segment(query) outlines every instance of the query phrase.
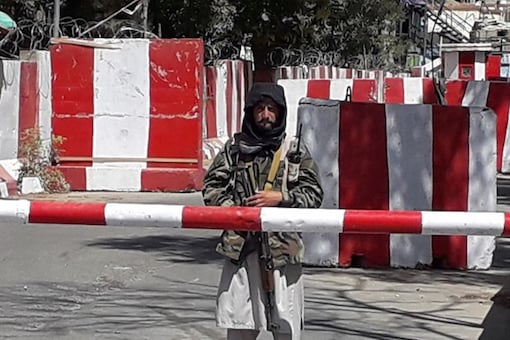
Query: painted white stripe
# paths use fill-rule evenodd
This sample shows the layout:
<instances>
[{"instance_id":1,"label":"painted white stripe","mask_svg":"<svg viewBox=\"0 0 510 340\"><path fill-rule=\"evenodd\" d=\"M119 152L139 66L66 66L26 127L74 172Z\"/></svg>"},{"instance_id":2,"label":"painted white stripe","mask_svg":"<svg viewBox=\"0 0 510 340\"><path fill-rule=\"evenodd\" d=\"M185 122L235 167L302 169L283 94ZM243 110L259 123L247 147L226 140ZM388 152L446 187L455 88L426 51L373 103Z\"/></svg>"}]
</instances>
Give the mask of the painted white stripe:
<instances>
[{"instance_id":1,"label":"painted white stripe","mask_svg":"<svg viewBox=\"0 0 510 340\"><path fill-rule=\"evenodd\" d=\"M469 81L462 101L462 106L475 106L484 107L487 105L487 101L489 90L490 82L474 81Z\"/></svg>"},{"instance_id":2,"label":"painted white stripe","mask_svg":"<svg viewBox=\"0 0 510 340\"><path fill-rule=\"evenodd\" d=\"M175 205L141 204L120 204L110 203L105 205L105 217L107 225L120 226L131 226L154 227L161 227L182 228L182 220L183 206Z\"/></svg>"},{"instance_id":3,"label":"painted white stripe","mask_svg":"<svg viewBox=\"0 0 510 340\"><path fill-rule=\"evenodd\" d=\"M238 74L237 70L241 67L242 61L231 61L232 67L231 65L232 89L231 88L232 95L232 99L229 105L231 105L232 118L231 125L231 131L229 131L229 136L233 136L237 132L237 125L239 112L238 111L239 92L238 85Z\"/></svg>"},{"instance_id":4,"label":"painted white stripe","mask_svg":"<svg viewBox=\"0 0 510 340\"><path fill-rule=\"evenodd\" d=\"M505 218L504 213L478 212L460 212L424 211L422 214L422 234L427 235L501 235L504 228Z\"/></svg>"},{"instance_id":5,"label":"painted white stripe","mask_svg":"<svg viewBox=\"0 0 510 340\"><path fill-rule=\"evenodd\" d=\"M321 208L337 210L339 207L339 140L339 103L334 101L320 101L320 104L315 104L318 100L307 99L300 105L298 117L298 121L303 124L303 132L302 139L305 145L307 146L312 157L318 164L320 178L323 187L329 189L324 191L324 196ZM338 234L332 233L307 233L302 235L306 247L305 256L305 263L316 265L338 265L339 243L339 239Z\"/></svg>"},{"instance_id":6,"label":"painted white stripe","mask_svg":"<svg viewBox=\"0 0 510 340\"><path fill-rule=\"evenodd\" d=\"M336 80L332 80L330 83L330 99L340 100L343 101L346 99L347 89L349 86L351 89L351 96L353 93L353 88L354 90L353 83L354 85L353 79L338 79Z\"/></svg>"},{"instance_id":7,"label":"painted white stripe","mask_svg":"<svg viewBox=\"0 0 510 340\"><path fill-rule=\"evenodd\" d=\"M240 92L239 96L241 103L241 111L239 114L239 126L242 127L242 121L244 117L244 106L245 108L247 85L249 89L251 87L248 81L250 80L246 79L246 74L247 70L246 70L249 66L249 64L243 61L242 66L242 70L243 70L242 74L242 78Z\"/></svg>"},{"instance_id":8,"label":"painted white stripe","mask_svg":"<svg viewBox=\"0 0 510 340\"><path fill-rule=\"evenodd\" d=\"M7 198L9 196L7 184L4 182L0 182L0 198Z\"/></svg>"},{"instance_id":9,"label":"painted white stripe","mask_svg":"<svg viewBox=\"0 0 510 340\"><path fill-rule=\"evenodd\" d=\"M405 105L387 104L386 109L387 150L389 177L390 210L431 210L432 206L432 105ZM432 252L431 237L427 235L412 235L390 234L390 261L392 267L409 267L414 268L418 263L425 264L432 264Z\"/></svg>"},{"instance_id":10,"label":"painted white stripe","mask_svg":"<svg viewBox=\"0 0 510 340\"><path fill-rule=\"evenodd\" d=\"M445 75L444 75L446 79L459 79L459 52L444 52L444 71Z\"/></svg>"},{"instance_id":11,"label":"painted white stripe","mask_svg":"<svg viewBox=\"0 0 510 340\"><path fill-rule=\"evenodd\" d=\"M509 119L505 128L505 136L502 154L502 164L501 171L502 173L506 173L510 172L510 108L509 106L507 116L508 114Z\"/></svg>"},{"instance_id":12,"label":"painted white stripe","mask_svg":"<svg viewBox=\"0 0 510 340\"><path fill-rule=\"evenodd\" d=\"M207 106L208 108L207 101L208 96L207 91L208 85L207 78L206 73L207 75L207 67L204 67L203 77L203 85L204 83L202 94L204 101L202 116L202 139L204 140L206 139L208 135L207 116Z\"/></svg>"},{"instance_id":13,"label":"painted white stripe","mask_svg":"<svg viewBox=\"0 0 510 340\"><path fill-rule=\"evenodd\" d=\"M261 222L262 230L267 232L280 231L309 232L332 233L342 233L345 210L327 209L322 210L312 209L280 208L261 208Z\"/></svg>"},{"instance_id":14,"label":"painted white stripe","mask_svg":"<svg viewBox=\"0 0 510 340\"><path fill-rule=\"evenodd\" d=\"M21 62L15 61L4 60L0 62L0 151L0 159L16 159L18 156L19 119Z\"/></svg>"},{"instance_id":15,"label":"painted white stripe","mask_svg":"<svg viewBox=\"0 0 510 340\"><path fill-rule=\"evenodd\" d=\"M404 92L404 104L423 104L423 78L403 78Z\"/></svg>"},{"instance_id":16,"label":"painted white stripe","mask_svg":"<svg viewBox=\"0 0 510 340\"><path fill-rule=\"evenodd\" d=\"M147 147L149 138L150 106L149 40L124 40L120 50L94 49L95 62L94 73L94 121L93 144L93 157L125 157L147 159ZM97 163L101 167L107 166L124 168L129 167L145 168L146 162L123 162ZM100 181L107 181L111 178L105 178Z\"/></svg>"},{"instance_id":17,"label":"painted white stripe","mask_svg":"<svg viewBox=\"0 0 510 340\"><path fill-rule=\"evenodd\" d=\"M42 139L48 147L51 139L51 128L52 106L52 79L51 56L49 51L35 51L38 63L39 103L39 125Z\"/></svg>"},{"instance_id":18,"label":"painted white stripe","mask_svg":"<svg viewBox=\"0 0 510 340\"><path fill-rule=\"evenodd\" d=\"M297 118L298 114L297 112L298 108L299 100L307 96L307 86L308 80L292 80L288 79L286 80L279 80L278 84L284 87L285 91L286 98L287 112L287 121L286 132L287 136L294 136L297 129Z\"/></svg>"},{"instance_id":19,"label":"painted white stripe","mask_svg":"<svg viewBox=\"0 0 510 340\"><path fill-rule=\"evenodd\" d=\"M321 105L315 104L318 100L310 99L305 99L299 107L298 121L303 124L302 139L303 143L307 146L312 157L318 164L320 178L324 188L329 188L332 190L325 190L322 207L324 208L339 209L339 148L339 130L340 106L338 102L331 101L329 102L321 101Z\"/></svg>"},{"instance_id":20,"label":"painted white stripe","mask_svg":"<svg viewBox=\"0 0 510 340\"><path fill-rule=\"evenodd\" d=\"M325 73L326 79L330 79L334 78L332 76L332 67L330 66L324 66L325 68Z\"/></svg>"},{"instance_id":21,"label":"painted white stripe","mask_svg":"<svg viewBox=\"0 0 510 340\"><path fill-rule=\"evenodd\" d=\"M477 80L485 80L486 78L486 59L485 52L475 52L475 56L474 75L474 79Z\"/></svg>"},{"instance_id":22,"label":"painted white stripe","mask_svg":"<svg viewBox=\"0 0 510 340\"><path fill-rule=\"evenodd\" d=\"M87 191L104 191L102 190L111 191L142 191L141 177L142 169L133 167L120 168L118 167L105 167L95 166L86 168Z\"/></svg>"},{"instance_id":23,"label":"painted white stripe","mask_svg":"<svg viewBox=\"0 0 510 340\"><path fill-rule=\"evenodd\" d=\"M0 203L0 223L27 224L30 210L30 202L27 200L2 200Z\"/></svg>"},{"instance_id":24,"label":"painted white stripe","mask_svg":"<svg viewBox=\"0 0 510 340\"><path fill-rule=\"evenodd\" d=\"M496 201L497 193L496 177L497 173L496 169L497 153L496 139L497 117L494 111L480 107L469 107L469 175L468 208L469 211L481 211L485 212L496 211L497 205Z\"/></svg>"},{"instance_id":25,"label":"painted white stripe","mask_svg":"<svg viewBox=\"0 0 510 340\"><path fill-rule=\"evenodd\" d=\"M468 211L474 211L488 212L497 210L497 188L496 179L497 175L496 166L497 161L496 122L496 114L491 110L475 107L469 107L470 118L469 133L469 177L468 200ZM467 251L467 268L473 268L486 269L490 267L492 263L492 255L495 248L495 236L468 236Z\"/></svg>"},{"instance_id":26,"label":"painted white stripe","mask_svg":"<svg viewBox=\"0 0 510 340\"><path fill-rule=\"evenodd\" d=\"M219 61L218 65L216 66L217 70L216 89L216 96L215 100L216 104L216 119L217 137L228 137L227 114L227 106L228 105L226 98L228 70L227 65L227 61Z\"/></svg>"}]
</instances>

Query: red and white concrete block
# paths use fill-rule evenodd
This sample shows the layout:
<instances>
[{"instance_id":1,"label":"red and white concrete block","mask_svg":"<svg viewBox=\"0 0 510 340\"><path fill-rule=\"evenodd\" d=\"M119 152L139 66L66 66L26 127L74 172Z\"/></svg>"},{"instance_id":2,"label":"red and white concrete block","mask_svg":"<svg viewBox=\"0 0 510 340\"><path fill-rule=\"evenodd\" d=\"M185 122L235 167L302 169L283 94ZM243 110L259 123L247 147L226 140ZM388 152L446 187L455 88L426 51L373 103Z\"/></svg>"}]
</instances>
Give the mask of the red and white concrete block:
<instances>
[{"instance_id":1,"label":"red and white concrete block","mask_svg":"<svg viewBox=\"0 0 510 340\"><path fill-rule=\"evenodd\" d=\"M110 48L92 48L67 44L53 45L51 51L52 133L66 138L59 168L64 174L74 190L155 191L176 191L200 188L202 172L203 43L197 39L181 39L159 40L130 39L117 41L96 40L97 43L107 43Z\"/></svg>"},{"instance_id":2,"label":"red and white concrete block","mask_svg":"<svg viewBox=\"0 0 510 340\"><path fill-rule=\"evenodd\" d=\"M496 210L496 117L493 111L477 107L359 103L349 103L327 100L306 99L300 104L299 121L303 123L303 137L319 165L323 186L327 189L323 207L331 209L401 210L490 212ZM330 234L309 234L305 239L307 261L312 264L350 266L353 256L362 256L366 266L414 267L420 264L429 265L438 260L444 261L449 268L489 268L495 244L494 237L472 236L358 235L343 235L339 240ZM447 223L456 224L460 231L465 225L465 219L452 220Z\"/></svg>"},{"instance_id":3,"label":"red and white concrete block","mask_svg":"<svg viewBox=\"0 0 510 340\"><path fill-rule=\"evenodd\" d=\"M213 66L206 67L205 72L206 100L204 117L203 122L203 133L204 143L203 150L206 161L212 159L221 149L226 141L236 133L240 131L243 117L245 100L247 94L252 84L252 67L250 62L239 60L226 60L219 61Z\"/></svg>"},{"instance_id":4,"label":"red and white concrete block","mask_svg":"<svg viewBox=\"0 0 510 340\"><path fill-rule=\"evenodd\" d=\"M274 74L274 78L277 83L279 80L288 79L308 79L309 68L305 65L300 65L298 66L282 66L275 69Z\"/></svg>"},{"instance_id":5,"label":"red and white concrete block","mask_svg":"<svg viewBox=\"0 0 510 340\"><path fill-rule=\"evenodd\" d=\"M57 224L149 227L249 231L268 232L295 232L310 233L325 232L339 234L364 233L390 234L399 233L422 235L510 236L510 213L472 212L402 211L323 209L260 208L243 207L229 208L154 204L73 202L13 200L0 202L0 222L22 224Z\"/></svg>"},{"instance_id":6,"label":"red and white concrete block","mask_svg":"<svg viewBox=\"0 0 510 340\"><path fill-rule=\"evenodd\" d=\"M18 171L20 164L18 160L20 143L23 132L27 129L37 127L39 122L38 116L39 106L38 68L36 63L25 61L9 61L7 60L2 62L2 69L0 73L0 113L2 117L0 127L0 193L2 197L17 194L17 185Z\"/></svg>"},{"instance_id":7,"label":"red and white concrete block","mask_svg":"<svg viewBox=\"0 0 510 340\"><path fill-rule=\"evenodd\" d=\"M331 80L336 79L383 79L387 77L406 77L411 75L403 72L395 75L390 72L385 71L365 70L361 70L324 65L314 66L298 65L300 66L282 66L275 69L275 80L277 81L285 79L307 79L312 80L327 79Z\"/></svg>"},{"instance_id":8,"label":"red and white concrete block","mask_svg":"<svg viewBox=\"0 0 510 340\"><path fill-rule=\"evenodd\" d=\"M376 81L369 79L338 79L336 80L281 80L277 83L283 87L285 91L287 108L287 128L286 130L287 136L295 136L297 129L298 106L300 100L305 97L323 99L350 100L354 102L378 102L378 90Z\"/></svg>"},{"instance_id":9,"label":"red and white concrete block","mask_svg":"<svg viewBox=\"0 0 510 340\"><path fill-rule=\"evenodd\" d=\"M443 52L442 58L444 77L448 79L477 80L486 80L490 77L494 76L494 69L495 65L498 61L492 58L487 59L487 52L481 51L449 51L447 52Z\"/></svg>"},{"instance_id":10,"label":"red and white concrete block","mask_svg":"<svg viewBox=\"0 0 510 340\"><path fill-rule=\"evenodd\" d=\"M407 77L409 78L386 78L383 80L384 84L384 103L401 104L435 104L437 101L433 79L429 78Z\"/></svg>"},{"instance_id":11,"label":"red and white concrete block","mask_svg":"<svg viewBox=\"0 0 510 340\"><path fill-rule=\"evenodd\" d=\"M510 172L510 128L509 124L510 106L510 83L505 82L487 81L448 81L446 84L446 100L448 105L475 106L489 107L497 114L497 168L499 172L506 173Z\"/></svg>"},{"instance_id":12,"label":"red and white concrete block","mask_svg":"<svg viewBox=\"0 0 510 340\"><path fill-rule=\"evenodd\" d=\"M309 73L309 79L351 79L355 77L356 70L351 69L347 68L343 68L331 66L326 66L322 65L322 66L309 67L308 71Z\"/></svg>"}]
</instances>

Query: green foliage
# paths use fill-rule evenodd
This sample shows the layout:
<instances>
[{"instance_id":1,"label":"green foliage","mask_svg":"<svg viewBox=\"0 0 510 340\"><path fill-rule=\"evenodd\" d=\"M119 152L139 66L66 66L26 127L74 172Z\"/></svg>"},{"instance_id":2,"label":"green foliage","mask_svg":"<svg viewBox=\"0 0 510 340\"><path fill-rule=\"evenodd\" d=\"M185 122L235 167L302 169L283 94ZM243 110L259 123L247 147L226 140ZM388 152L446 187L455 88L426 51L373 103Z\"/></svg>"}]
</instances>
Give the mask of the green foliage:
<instances>
[{"instance_id":1,"label":"green foliage","mask_svg":"<svg viewBox=\"0 0 510 340\"><path fill-rule=\"evenodd\" d=\"M340 53L344 62L348 61L359 66L370 68L393 68L403 61L402 57L408 45L394 33L405 14L399 0L149 0L150 29L165 38L202 37L209 46L233 46L238 49L248 42L254 51L258 66L262 66L269 52L278 47L293 49L315 49L324 52ZM94 21L102 19L128 4L132 0L64 0L62 8L63 15ZM0 6L0 10L11 9L6 11L16 19L20 17L33 17L43 10L47 16L51 14L53 0L2 0ZM131 16L122 13L117 19L140 20L140 15Z\"/></svg>"}]
</instances>

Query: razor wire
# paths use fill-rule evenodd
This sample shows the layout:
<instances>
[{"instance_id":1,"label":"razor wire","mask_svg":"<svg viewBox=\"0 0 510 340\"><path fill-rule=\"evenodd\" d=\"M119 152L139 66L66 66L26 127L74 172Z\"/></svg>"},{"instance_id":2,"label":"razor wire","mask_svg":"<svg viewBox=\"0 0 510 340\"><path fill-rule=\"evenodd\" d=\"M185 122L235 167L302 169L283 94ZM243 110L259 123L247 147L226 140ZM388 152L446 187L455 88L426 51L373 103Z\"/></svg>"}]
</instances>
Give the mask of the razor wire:
<instances>
[{"instance_id":1,"label":"razor wire","mask_svg":"<svg viewBox=\"0 0 510 340\"><path fill-rule=\"evenodd\" d=\"M133 20L126 19L120 20L112 20L108 22L104 22L100 25L95 21L89 21L79 18L63 17L59 24L59 36L63 37L76 38L80 37L84 39L105 38L125 39L138 38L151 38L155 39L160 38L154 33L149 31L145 31L143 25ZM7 34L4 38L0 40L0 48L5 56L16 57L20 50L45 50L49 49L53 32L54 24L45 22L27 19L22 19L17 22L17 27Z\"/></svg>"},{"instance_id":2,"label":"razor wire","mask_svg":"<svg viewBox=\"0 0 510 340\"><path fill-rule=\"evenodd\" d=\"M314 48L285 48L277 47L268 53L267 60L268 65L272 67L291 66L298 66L302 65L311 66L343 66L346 61L343 54L339 51L329 51L325 52Z\"/></svg>"},{"instance_id":3,"label":"razor wire","mask_svg":"<svg viewBox=\"0 0 510 340\"><path fill-rule=\"evenodd\" d=\"M149 31L145 31L143 26L135 21L126 19L124 20L113 20L101 23L96 21L89 21L79 18L63 17L60 22L59 27L59 36L63 37L89 39L101 38L124 39L142 38L157 39L161 38L156 34ZM54 27L53 23L49 23L27 19L22 19L17 22L17 28L13 30L2 39L0 39L0 47L1 55L13 58L17 58L17 56L21 50L26 50L30 51L39 50L48 50L50 46ZM205 42L205 60L206 64L210 65L219 60L226 60L239 59L242 57L241 46L226 40L221 41L209 41Z\"/></svg>"},{"instance_id":4,"label":"razor wire","mask_svg":"<svg viewBox=\"0 0 510 340\"><path fill-rule=\"evenodd\" d=\"M389 62L387 56L383 54L349 55L340 51L323 51L319 49L306 47L302 48L285 48L277 47L269 52L267 58L267 64L271 67L275 68L287 66L299 66L314 67L318 66L343 67L355 69L374 70L383 70L393 72L401 72L401 68L397 64Z\"/></svg>"}]
</instances>

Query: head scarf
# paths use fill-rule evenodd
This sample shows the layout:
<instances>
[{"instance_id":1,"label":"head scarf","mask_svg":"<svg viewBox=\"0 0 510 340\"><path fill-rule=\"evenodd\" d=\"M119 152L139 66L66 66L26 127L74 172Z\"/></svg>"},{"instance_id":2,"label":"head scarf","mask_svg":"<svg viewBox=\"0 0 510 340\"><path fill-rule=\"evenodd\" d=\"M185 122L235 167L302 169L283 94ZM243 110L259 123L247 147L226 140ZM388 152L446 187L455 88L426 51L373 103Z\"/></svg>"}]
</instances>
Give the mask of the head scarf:
<instances>
[{"instance_id":1,"label":"head scarf","mask_svg":"<svg viewBox=\"0 0 510 340\"><path fill-rule=\"evenodd\" d=\"M270 83L255 83L252 87L246 101L244 112L244 117L241 131L239 135L239 145L241 153L246 154L256 154L262 152L272 154L279 148L285 136L287 111L285 95L283 87L279 85ZM279 112L273 129L269 131L265 131L258 128L255 123L253 117L253 109L265 97L270 97L279 107Z\"/></svg>"}]
</instances>

